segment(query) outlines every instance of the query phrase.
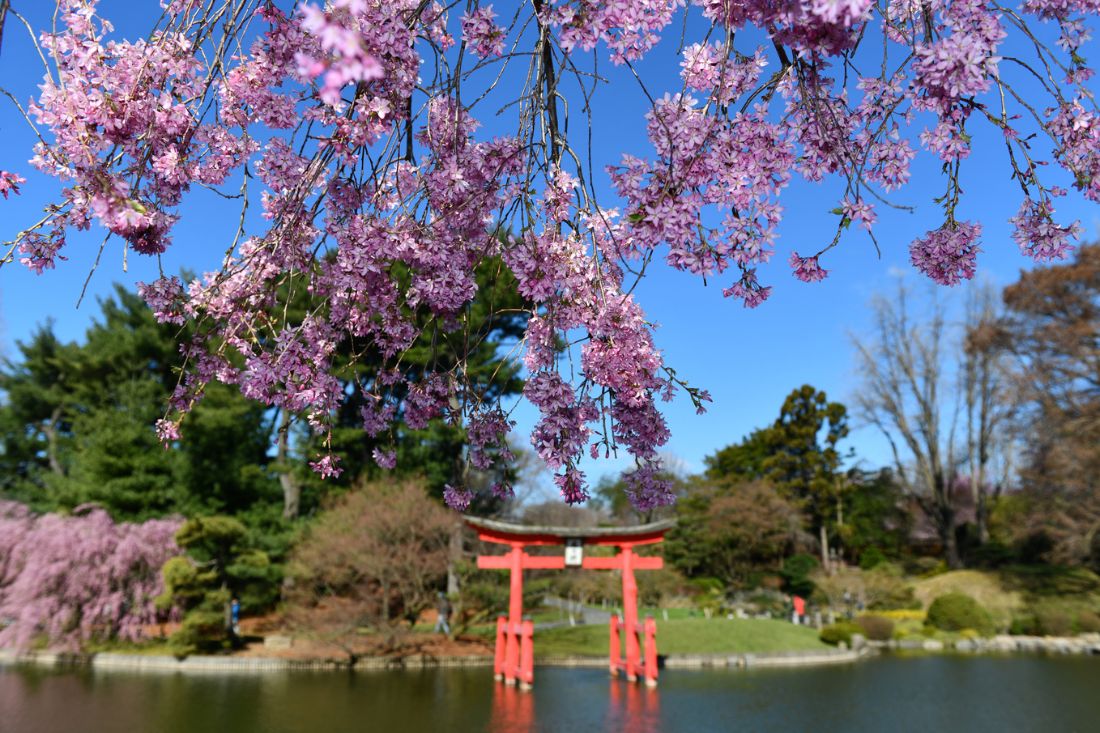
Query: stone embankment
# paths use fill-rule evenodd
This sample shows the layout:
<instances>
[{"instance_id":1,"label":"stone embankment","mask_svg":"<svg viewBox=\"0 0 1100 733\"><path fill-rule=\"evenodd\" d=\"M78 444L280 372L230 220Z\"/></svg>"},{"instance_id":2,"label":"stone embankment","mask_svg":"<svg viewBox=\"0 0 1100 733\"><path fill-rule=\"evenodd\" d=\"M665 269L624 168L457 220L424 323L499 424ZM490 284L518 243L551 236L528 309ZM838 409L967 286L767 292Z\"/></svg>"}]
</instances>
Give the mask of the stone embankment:
<instances>
[{"instance_id":1,"label":"stone embankment","mask_svg":"<svg viewBox=\"0 0 1100 733\"><path fill-rule=\"evenodd\" d=\"M1052 637L999 635L989 638L966 638L949 641L912 639L892 640L888 642L868 642L869 646L882 649L936 652L951 651L967 653L1023 653L1061 655L1067 654L1080 655L1100 655L1100 634L1084 634L1072 637Z\"/></svg>"},{"instance_id":2,"label":"stone embankment","mask_svg":"<svg viewBox=\"0 0 1100 733\"><path fill-rule=\"evenodd\" d=\"M493 658L481 655L448 656L421 654L412 654L401 657L362 657L353 661L349 659L291 659L275 657L259 657L195 655L180 659L166 655L110 653L80 654L45 652L17 652L13 650L0 650L0 664L30 664L54 668L89 667L98 670L120 670L162 672L198 672L202 673L239 672L345 670L350 669L361 670L414 669L441 667L492 666Z\"/></svg>"},{"instance_id":3,"label":"stone embankment","mask_svg":"<svg viewBox=\"0 0 1100 733\"><path fill-rule=\"evenodd\" d=\"M874 653L871 649L865 647L858 649L829 649L809 651L767 653L755 654L751 653L715 655L671 655L665 658L665 668L724 668L745 669L814 666L855 662Z\"/></svg>"},{"instance_id":4,"label":"stone embankment","mask_svg":"<svg viewBox=\"0 0 1100 733\"><path fill-rule=\"evenodd\" d=\"M444 655L414 654L401 657L365 657L354 660L344 659L290 659L275 657L207 656L195 655L181 660L170 656L113 653L77 654L46 652L22 652L0 649L0 664L31 664L53 668L90 667L94 669L163 672L219 673L238 672L248 673L299 670L390 670L447 667L483 667L492 665L493 657L481 655ZM1086 634L1074 637L998 636L990 638L969 638L946 642L932 639L907 639L884 642L866 642L858 637L853 649L836 649L758 654L669 655L663 658L663 667L670 669L759 669L853 663L885 650L1000 654L1100 655L1100 634ZM606 667L606 657L565 656L536 659L536 666Z\"/></svg>"},{"instance_id":5,"label":"stone embankment","mask_svg":"<svg viewBox=\"0 0 1100 733\"><path fill-rule=\"evenodd\" d=\"M366 657L355 660L323 659L306 660L268 657L212 656L194 655L181 660L171 656L107 653L85 655L47 652L16 652L12 650L0 650L0 664L31 664L53 668L88 667L98 670L125 670L159 672L210 673L327 670L390 670L444 667L481 667L493 665L492 657L480 655L446 656L415 654L399 657ZM774 667L790 667L853 662L874 652L869 648L854 650L828 650L763 654L671 655L664 658L664 667L671 669L714 668L744 669ZM544 657L535 661L537 666L553 666L600 668L608 665L607 657L576 656Z\"/></svg>"}]
</instances>

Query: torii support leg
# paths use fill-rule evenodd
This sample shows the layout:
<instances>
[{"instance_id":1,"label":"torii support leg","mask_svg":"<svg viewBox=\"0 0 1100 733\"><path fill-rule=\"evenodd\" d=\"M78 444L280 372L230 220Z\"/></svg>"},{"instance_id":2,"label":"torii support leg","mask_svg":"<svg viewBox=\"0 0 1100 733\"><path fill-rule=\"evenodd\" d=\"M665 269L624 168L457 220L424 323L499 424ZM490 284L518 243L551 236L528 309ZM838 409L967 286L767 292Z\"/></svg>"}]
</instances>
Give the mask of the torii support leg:
<instances>
[{"instance_id":1,"label":"torii support leg","mask_svg":"<svg viewBox=\"0 0 1100 733\"><path fill-rule=\"evenodd\" d=\"M508 625L508 618L502 615L497 617L497 625L495 651L494 658L494 679L498 681L503 681L504 677L507 629Z\"/></svg>"},{"instance_id":2,"label":"torii support leg","mask_svg":"<svg viewBox=\"0 0 1100 733\"><path fill-rule=\"evenodd\" d=\"M623 600L624 618L624 629L626 652L625 669L627 681L636 681L641 670L641 656L638 636L637 611L637 588L633 568L633 551L631 545L624 545L621 553L622 565Z\"/></svg>"},{"instance_id":3,"label":"torii support leg","mask_svg":"<svg viewBox=\"0 0 1100 733\"><path fill-rule=\"evenodd\" d=\"M653 687L657 686L658 664L656 641L656 622L652 616L647 616L644 622L645 640L645 653L644 672L645 682L648 687Z\"/></svg>"},{"instance_id":4,"label":"torii support leg","mask_svg":"<svg viewBox=\"0 0 1100 733\"><path fill-rule=\"evenodd\" d=\"M526 620L521 623L520 659L518 676L521 690L531 690L533 683L533 639L534 623L530 620Z\"/></svg>"},{"instance_id":5,"label":"torii support leg","mask_svg":"<svg viewBox=\"0 0 1100 733\"><path fill-rule=\"evenodd\" d=\"M616 614L612 614L609 623L610 628L609 641L609 667L611 676L617 677L622 664L620 634L620 630L622 623L620 616Z\"/></svg>"},{"instance_id":6,"label":"torii support leg","mask_svg":"<svg viewBox=\"0 0 1100 733\"><path fill-rule=\"evenodd\" d=\"M506 633L506 639L504 673L505 684L514 685L520 675L520 646L523 603L522 591L523 555L523 545L519 543L513 543L510 555L510 584L509 615Z\"/></svg>"}]
</instances>

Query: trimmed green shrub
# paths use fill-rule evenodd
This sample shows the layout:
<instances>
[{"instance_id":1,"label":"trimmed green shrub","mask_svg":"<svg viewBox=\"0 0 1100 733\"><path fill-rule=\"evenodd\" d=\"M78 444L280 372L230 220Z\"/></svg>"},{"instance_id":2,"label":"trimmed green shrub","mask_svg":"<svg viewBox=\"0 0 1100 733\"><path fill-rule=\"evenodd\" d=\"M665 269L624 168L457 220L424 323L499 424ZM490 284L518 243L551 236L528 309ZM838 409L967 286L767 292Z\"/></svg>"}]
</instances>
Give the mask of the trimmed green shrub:
<instances>
[{"instance_id":1,"label":"trimmed green shrub","mask_svg":"<svg viewBox=\"0 0 1100 733\"><path fill-rule=\"evenodd\" d=\"M851 644L851 638L853 634L863 634L864 632L860 626L849 622L841 622L825 626L820 633L819 637L823 642L834 646L842 642L850 646Z\"/></svg>"},{"instance_id":2,"label":"trimmed green shrub","mask_svg":"<svg viewBox=\"0 0 1100 733\"><path fill-rule=\"evenodd\" d=\"M856 623L862 630L863 635L869 640L878 641L887 641L892 639L894 631L894 623L891 619L875 614L866 614L860 616L856 619Z\"/></svg>"},{"instance_id":3,"label":"trimmed green shrub","mask_svg":"<svg viewBox=\"0 0 1100 733\"><path fill-rule=\"evenodd\" d=\"M929 608L926 619L926 625L944 631L959 631L963 629L973 629L985 636L993 635L994 625L989 612L970 596L960 593L948 593L935 599Z\"/></svg>"}]
</instances>

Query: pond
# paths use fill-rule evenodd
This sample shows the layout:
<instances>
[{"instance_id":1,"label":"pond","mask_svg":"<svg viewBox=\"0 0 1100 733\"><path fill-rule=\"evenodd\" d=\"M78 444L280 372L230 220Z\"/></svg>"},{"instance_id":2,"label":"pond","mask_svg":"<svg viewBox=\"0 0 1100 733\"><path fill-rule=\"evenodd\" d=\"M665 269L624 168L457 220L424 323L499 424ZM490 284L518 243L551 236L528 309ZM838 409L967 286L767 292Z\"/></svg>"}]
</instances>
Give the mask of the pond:
<instances>
[{"instance_id":1,"label":"pond","mask_svg":"<svg viewBox=\"0 0 1100 733\"><path fill-rule=\"evenodd\" d=\"M25 667L0 667L0 731L18 733L205 733L209 731L273 733L371 731L403 733L422 731L516 733L530 731L656 733L715 731L922 731L1097 731L1100 718L1100 658L1078 658L933 656L909 658L887 656L852 665L781 670L664 671L658 690L628 684L596 669L538 668L534 693L525 693L493 683L490 670L482 668L406 672L221 674L137 673L77 671L57 672Z\"/></svg>"}]
</instances>

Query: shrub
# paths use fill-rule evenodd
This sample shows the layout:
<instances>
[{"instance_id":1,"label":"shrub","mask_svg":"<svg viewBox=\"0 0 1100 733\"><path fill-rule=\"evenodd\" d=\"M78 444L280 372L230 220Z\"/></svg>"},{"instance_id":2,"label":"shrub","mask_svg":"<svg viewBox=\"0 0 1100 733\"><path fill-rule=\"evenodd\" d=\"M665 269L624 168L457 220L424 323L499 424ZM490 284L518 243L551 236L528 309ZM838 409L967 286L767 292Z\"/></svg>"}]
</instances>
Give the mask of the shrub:
<instances>
[{"instance_id":1,"label":"shrub","mask_svg":"<svg viewBox=\"0 0 1100 733\"><path fill-rule=\"evenodd\" d=\"M1048 555L1054 547L1054 541L1045 530L1039 530L1031 533L1020 539L1016 545L1016 553L1022 562L1026 564L1045 564Z\"/></svg>"},{"instance_id":2,"label":"shrub","mask_svg":"<svg viewBox=\"0 0 1100 733\"><path fill-rule=\"evenodd\" d=\"M748 595L746 602L754 611L759 612L767 613L773 616L786 616L787 602L783 594L777 592L759 591Z\"/></svg>"},{"instance_id":3,"label":"shrub","mask_svg":"<svg viewBox=\"0 0 1100 733\"><path fill-rule=\"evenodd\" d=\"M1013 617L1010 624L1009 633L1013 635L1035 635L1039 633L1038 623L1034 615L1028 614L1026 615Z\"/></svg>"},{"instance_id":4,"label":"shrub","mask_svg":"<svg viewBox=\"0 0 1100 733\"><path fill-rule=\"evenodd\" d=\"M851 646L851 638L853 634L864 634L863 629L858 625L848 622L842 622L825 626L822 630L819 637L824 643L836 646L841 642Z\"/></svg>"},{"instance_id":5,"label":"shrub","mask_svg":"<svg viewBox=\"0 0 1100 733\"><path fill-rule=\"evenodd\" d=\"M970 596L960 593L948 593L935 599L929 608L926 619L927 626L946 631L958 631L969 628L974 629L986 637L994 632L993 622L989 612Z\"/></svg>"},{"instance_id":6,"label":"shrub","mask_svg":"<svg viewBox=\"0 0 1100 733\"><path fill-rule=\"evenodd\" d=\"M870 570L878 565L887 561L886 556L876 547L870 547L861 554L859 560L859 567L864 570Z\"/></svg>"},{"instance_id":7,"label":"shrub","mask_svg":"<svg viewBox=\"0 0 1100 733\"><path fill-rule=\"evenodd\" d=\"M1039 634L1050 636L1069 636L1073 631L1073 618L1067 611L1057 608L1040 608L1035 611Z\"/></svg>"},{"instance_id":8,"label":"shrub","mask_svg":"<svg viewBox=\"0 0 1100 733\"><path fill-rule=\"evenodd\" d=\"M1092 611L1085 610L1078 613L1075 626L1078 633L1096 633L1100 632L1100 615Z\"/></svg>"},{"instance_id":9,"label":"shrub","mask_svg":"<svg viewBox=\"0 0 1100 733\"><path fill-rule=\"evenodd\" d=\"M925 611L919 609L898 609L883 611L880 615L895 621L918 621L923 622L926 616Z\"/></svg>"},{"instance_id":10,"label":"shrub","mask_svg":"<svg viewBox=\"0 0 1100 733\"><path fill-rule=\"evenodd\" d=\"M865 590L869 610L882 611L898 609L921 609L921 603L916 597L912 586L906 583L902 576L901 568L891 563L881 563L875 568L865 574Z\"/></svg>"},{"instance_id":11,"label":"shrub","mask_svg":"<svg viewBox=\"0 0 1100 733\"><path fill-rule=\"evenodd\" d=\"M906 574L919 576L924 578L931 577L948 572L949 568L944 561L933 557L918 556L909 559L905 562L904 567Z\"/></svg>"},{"instance_id":12,"label":"shrub","mask_svg":"<svg viewBox=\"0 0 1100 733\"><path fill-rule=\"evenodd\" d=\"M1002 578L1006 585L1019 589L1033 596L1043 596L1059 598L1100 592L1100 577L1086 568L1044 565L1018 565L1003 569Z\"/></svg>"},{"instance_id":13,"label":"shrub","mask_svg":"<svg viewBox=\"0 0 1100 733\"><path fill-rule=\"evenodd\" d=\"M804 554L795 554L785 560L780 573L784 581L784 589L791 594L807 598L811 596L815 588L813 581L808 577L819 565L817 559L810 555Z\"/></svg>"},{"instance_id":14,"label":"shrub","mask_svg":"<svg viewBox=\"0 0 1100 733\"><path fill-rule=\"evenodd\" d=\"M992 540L975 548L968 555L968 564L979 567L988 568L999 568L1016 560L1016 553L1012 548L996 540Z\"/></svg>"},{"instance_id":15,"label":"shrub","mask_svg":"<svg viewBox=\"0 0 1100 733\"><path fill-rule=\"evenodd\" d=\"M894 622L890 619L883 616L872 614L866 614L856 618L856 623L862 630L862 632L866 638L876 641L888 641L893 637L894 629Z\"/></svg>"}]
</instances>

